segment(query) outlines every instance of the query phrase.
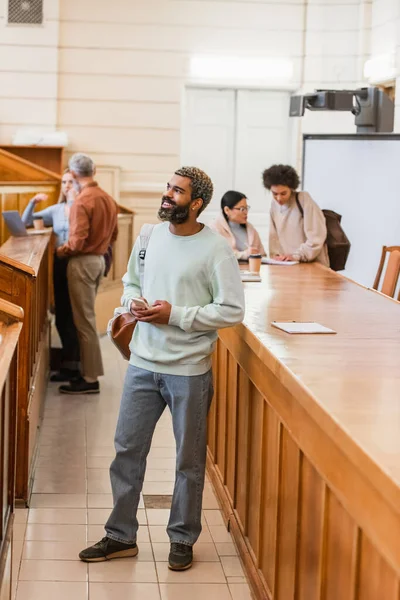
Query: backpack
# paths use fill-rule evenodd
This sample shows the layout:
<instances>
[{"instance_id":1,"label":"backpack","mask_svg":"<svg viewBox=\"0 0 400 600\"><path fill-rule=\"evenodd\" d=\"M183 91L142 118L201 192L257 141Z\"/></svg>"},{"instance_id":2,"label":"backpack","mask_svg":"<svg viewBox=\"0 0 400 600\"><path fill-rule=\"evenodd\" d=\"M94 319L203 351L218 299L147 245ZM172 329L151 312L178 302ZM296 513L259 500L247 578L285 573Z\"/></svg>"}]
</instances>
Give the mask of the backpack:
<instances>
[{"instance_id":1,"label":"backpack","mask_svg":"<svg viewBox=\"0 0 400 600\"><path fill-rule=\"evenodd\" d=\"M344 270L351 246L350 242L345 233L341 225L342 216L331 210L326 210L322 210L325 218L327 230L327 236L326 241L331 270L340 271ZM299 201L299 194L296 192L296 203L303 219L304 217L304 210Z\"/></svg>"},{"instance_id":2,"label":"backpack","mask_svg":"<svg viewBox=\"0 0 400 600\"><path fill-rule=\"evenodd\" d=\"M129 360L131 355L129 346L131 341L136 324L136 320L127 308L123 307L119 307L115 309L113 318L109 321L107 329L107 335L120 352L124 359ZM140 236L139 266L138 266L141 292L142 294L144 279L144 261L146 252L154 226L151 224L144 224L141 229Z\"/></svg>"}]
</instances>

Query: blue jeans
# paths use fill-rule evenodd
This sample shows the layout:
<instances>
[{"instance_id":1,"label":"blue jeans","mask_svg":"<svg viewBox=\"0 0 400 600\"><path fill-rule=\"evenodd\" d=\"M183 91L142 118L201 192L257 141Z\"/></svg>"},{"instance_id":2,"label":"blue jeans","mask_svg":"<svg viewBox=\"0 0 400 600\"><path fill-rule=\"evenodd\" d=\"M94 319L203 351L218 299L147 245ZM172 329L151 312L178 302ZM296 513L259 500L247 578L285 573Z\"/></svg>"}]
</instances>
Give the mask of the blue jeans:
<instances>
[{"instance_id":1,"label":"blue jeans","mask_svg":"<svg viewBox=\"0 0 400 600\"><path fill-rule=\"evenodd\" d=\"M171 541L192 546L197 540L201 532L201 521L202 499L205 475L207 436L207 416L213 394L212 370L200 376L179 376L154 373L129 365L125 380L115 438L116 456L110 467L110 473L114 504L113 510L105 526L108 537L121 542L135 543L138 529L137 510L145 474L147 456L149 452L155 427L167 405L171 412L177 453L176 462L176 477L170 516L167 531Z\"/></svg>"}]
</instances>

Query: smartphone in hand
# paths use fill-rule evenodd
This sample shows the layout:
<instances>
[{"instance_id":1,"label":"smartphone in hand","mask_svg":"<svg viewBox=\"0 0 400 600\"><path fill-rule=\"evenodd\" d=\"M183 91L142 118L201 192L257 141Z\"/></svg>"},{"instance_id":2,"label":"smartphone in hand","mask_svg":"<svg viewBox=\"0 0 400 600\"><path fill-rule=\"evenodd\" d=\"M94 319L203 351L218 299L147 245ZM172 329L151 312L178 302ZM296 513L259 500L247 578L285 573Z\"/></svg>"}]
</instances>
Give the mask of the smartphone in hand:
<instances>
[{"instance_id":1,"label":"smartphone in hand","mask_svg":"<svg viewBox=\"0 0 400 600\"><path fill-rule=\"evenodd\" d=\"M146 309L150 308L147 302L147 301L141 298L133 298L131 302L131 310L135 308Z\"/></svg>"}]
</instances>

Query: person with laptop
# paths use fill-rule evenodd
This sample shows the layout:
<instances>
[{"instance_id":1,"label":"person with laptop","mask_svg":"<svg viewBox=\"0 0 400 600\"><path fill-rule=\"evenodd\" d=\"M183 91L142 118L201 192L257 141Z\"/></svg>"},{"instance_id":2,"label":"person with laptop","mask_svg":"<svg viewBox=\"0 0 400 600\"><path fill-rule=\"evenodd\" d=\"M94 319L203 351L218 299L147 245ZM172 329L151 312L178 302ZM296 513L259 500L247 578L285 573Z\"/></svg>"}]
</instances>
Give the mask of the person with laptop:
<instances>
[{"instance_id":1,"label":"person with laptop","mask_svg":"<svg viewBox=\"0 0 400 600\"><path fill-rule=\"evenodd\" d=\"M62 345L60 367L59 371L51 375L50 380L57 382L69 381L80 376L80 353L78 336L76 327L74 323L67 278L68 257L59 258L55 252L53 266L53 278L56 328ZM42 218L45 227L52 227L55 235L56 248L60 247L68 241L69 233L69 220L70 210L76 195L73 185L74 180L70 171L66 168L62 178L60 196L58 202L42 210L36 211L37 205L49 199L46 194L40 193L33 197L27 206L22 216L22 222L27 227L31 227L35 218Z\"/></svg>"}]
</instances>

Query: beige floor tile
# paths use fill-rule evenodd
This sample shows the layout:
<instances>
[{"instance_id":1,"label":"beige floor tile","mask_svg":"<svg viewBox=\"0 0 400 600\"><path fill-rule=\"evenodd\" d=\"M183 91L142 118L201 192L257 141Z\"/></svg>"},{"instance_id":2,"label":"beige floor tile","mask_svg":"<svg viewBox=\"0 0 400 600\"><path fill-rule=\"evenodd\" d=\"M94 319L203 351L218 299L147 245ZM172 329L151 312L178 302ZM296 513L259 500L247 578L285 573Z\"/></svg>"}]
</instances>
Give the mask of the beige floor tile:
<instances>
[{"instance_id":1,"label":"beige floor tile","mask_svg":"<svg viewBox=\"0 0 400 600\"><path fill-rule=\"evenodd\" d=\"M156 562L158 578L160 583L226 583L224 572L220 564L215 562L194 562L192 568L186 571L181 572L171 571L168 567L168 562Z\"/></svg>"},{"instance_id":2,"label":"beige floor tile","mask_svg":"<svg viewBox=\"0 0 400 600\"><path fill-rule=\"evenodd\" d=\"M212 510L206 509L203 511L207 523L209 526L212 525L218 525L225 526L224 520L222 514L220 510Z\"/></svg>"},{"instance_id":3,"label":"beige floor tile","mask_svg":"<svg viewBox=\"0 0 400 600\"><path fill-rule=\"evenodd\" d=\"M28 515L28 509L24 508L15 508L14 515L14 524L25 524L27 523Z\"/></svg>"},{"instance_id":4,"label":"beige floor tile","mask_svg":"<svg viewBox=\"0 0 400 600\"><path fill-rule=\"evenodd\" d=\"M138 542L139 553L135 559L141 562L154 562L154 557L153 550L152 546L150 542Z\"/></svg>"},{"instance_id":5,"label":"beige floor tile","mask_svg":"<svg viewBox=\"0 0 400 600\"><path fill-rule=\"evenodd\" d=\"M216 548L219 555L220 556L237 556L237 551L235 546L233 542L228 542L230 543L216 543Z\"/></svg>"},{"instance_id":6,"label":"beige floor tile","mask_svg":"<svg viewBox=\"0 0 400 600\"><path fill-rule=\"evenodd\" d=\"M86 480L86 467L84 464L79 468L69 465L60 467L60 465L56 463L50 467L44 467L36 468L34 477L36 482L50 482L59 483L67 479L70 484L76 481Z\"/></svg>"},{"instance_id":7,"label":"beige floor tile","mask_svg":"<svg viewBox=\"0 0 400 600\"><path fill-rule=\"evenodd\" d=\"M244 577L244 574L241 562L238 556L222 556L221 559L222 566L226 577Z\"/></svg>"},{"instance_id":8,"label":"beige floor tile","mask_svg":"<svg viewBox=\"0 0 400 600\"><path fill-rule=\"evenodd\" d=\"M129 558L120 560L101 562L103 563L93 563L89 564L89 582L103 582L128 583L132 582L149 583L157 583L157 576L154 562L142 562L138 561L134 558Z\"/></svg>"},{"instance_id":9,"label":"beige floor tile","mask_svg":"<svg viewBox=\"0 0 400 600\"><path fill-rule=\"evenodd\" d=\"M31 541L56 541L75 542L86 543L86 525L68 525L32 524L28 524L26 532L25 539Z\"/></svg>"},{"instance_id":10,"label":"beige floor tile","mask_svg":"<svg viewBox=\"0 0 400 600\"><path fill-rule=\"evenodd\" d=\"M115 449L111 444L107 446L90 446L88 445L86 452L88 458L91 457L104 457L112 459L115 457Z\"/></svg>"},{"instance_id":11,"label":"beige floor tile","mask_svg":"<svg viewBox=\"0 0 400 600\"><path fill-rule=\"evenodd\" d=\"M110 475L108 469L87 469L88 487L88 493L110 493L111 491Z\"/></svg>"},{"instance_id":12,"label":"beige floor tile","mask_svg":"<svg viewBox=\"0 0 400 600\"><path fill-rule=\"evenodd\" d=\"M143 488L143 495L172 495L174 488L174 482L153 482L145 481Z\"/></svg>"},{"instance_id":13,"label":"beige floor tile","mask_svg":"<svg viewBox=\"0 0 400 600\"><path fill-rule=\"evenodd\" d=\"M74 433L73 431L65 432L61 432L60 430L54 431L50 433L43 433L40 437L40 444L41 448L48 446L57 446L61 449L66 448L70 448L72 447L81 449L83 453L85 448L86 442L84 429L81 430L83 431Z\"/></svg>"},{"instance_id":14,"label":"beige floor tile","mask_svg":"<svg viewBox=\"0 0 400 600\"><path fill-rule=\"evenodd\" d=\"M39 494L35 493L32 494L30 506L32 508L86 508L86 494Z\"/></svg>"},{"instance_id":15,"label":"beige floor tile","mask_svg":"<svg viewBox=\"0 0 400 600\"><path fill-rule=\"evenodd\" d=\"M232 542L232 539L230 534L227 530L225 526L217 525L210 525L209 528L214 543L228 543Z\"/></svg>"},{"instance_id":16,"label":"beige floor tile","mask_svg":"<svg viewBox=\"0 0 400 600\"><path fill-rule=\"evenodd\" d=\"M194 547L194 561L199 562L219 562L219 558L215 548L214 544L210 543L197 543ZM167 562L169 554L170 548L170 543L152 543L155 560L158 562Z\"/></svg>"},{"instance_id":17,"label":"beige floor tile","mask_svg":"<svg viewBox=\"0 0 400 600\"><path fill-rule=\"evenodd\" d=\"M163 600L232 600L227 584L194 584L176 583L164 584L160 584L161 598Z\"/></svg>"},{"instance_id":18,"label":"beige floor tile","mask_svg":"<svg viewBox=\"0 0 400 600\"><path fill-rule=\"evenodd\" d=\"M155 459L159 458L166 459L173 458L175 462L176 456L176 449L174 448L160 448L154 447L152 446L149 453L148 458L149 459Z\"/></svg>"},{"instance_id":19,"label":"beige floor tile","mask_svg":"<svg viewBox=\"0 0 400 600\"><path fill-rule=\"evenodd\" d=\"M88 456L87 459L87 467L91 469L109 469L110 465L112 461L112 458L108 457Z\"/></svg>"},{"instance_id":20,"label":"beige floor tile","mask_svg":"<svg viewBox=\"0 0 400 600\"><path fill-rule=\"evenodd\" d=\"M28 560L73 560L77 561L79 553L86 545L79 542L58 542L26 541L23 550L23 559Z\"/></svg>"},{"instance_id":21,"label":"beige floor tile","mask_svg":"<svg viewBox=\"0 0 400 600\"><path fill-rule=\"evenodd\" d=\"M56 444L52 445L44 446L39 446L39 452L38 454L39 458L49 457L51 458L55 456L62 456L64 460L77 458L81 458L84 453L84 449L72 445L69 447L63 447L62 451L62 455L58 452L57 445Z\"/></svg>"},{"instance_id":22,"label":"beige floor tile","mask_svg":"<svg viewBox=\"0 0 400 600\"><path fill-rule=\"evenodd\" d=\"M65 581L86 582L88 569L86 564L80 561L45 560L22 560L19 581Z\"/></svg>"},{"instance_id":23,"label":"beige floor tile","mask_svg":"<svg viewBox=\"0 0 400 600\"><path fill-rule=\"evenodd\" d=\"M203 494L203 509L206 510L219 510L220 508L219 504L213 492L205 491Z\"/></svg>"},{"instance_id":24,"label":"beige floor tile","mask_svg":"<svg viewBox=\"0 0 400 600\"><path fill-rule=\"evenodd\" d=\"M18 584L17 580L13 580L11 586L11 600L15 600L16 596L17 584Z\"/></svg>"},{"instance_id":25,"label":"beige floor tile","mask_svg":"<svg viewBox=\"0 0 400 600\"><path fill-rule=\"evenodd\" d=\"M229 587L231 594L233 600L252 600L253 596L252 595L249 586L245 583L246 584L241 583L243 584L230 584Z\"/></svg>"},{"instance_id":26,"label":"beige floor tile","mask_svg":"<svg viewBox=\"0 0 400 600\"><path fill-rule=\"evenodd\" d=\"M98 541L103 538L106 534L104 529L104 525L89 525L88 528L88 542L92 542L94 543ZM137 539L138 544L142 542L148 543L150 542L149 531L147 526L141 525L138 530Z\"/></svg>"},{"instance_id":27,"label":"beige floor tile","mask_svg":"<svg viewBox=\"0 0 400 600\"><path fill-rule=\"evenodd\" d=\"M175 470L147 469L145 476L145 482L175 482Z\"/></svg>"},{"instance_id":28,"label":"beige floor tile","mask_svg":"<svg viewBox=\"0 0 400 600\"><path fill-rule=\"evenodd\" d=\"M152 583L90 583L89 588L90 600L114 600L118 599L123 600L160 600L160 597L158 584Z\"/></svg>"},{"instance_id":29,"label":"beige floor tile","mask_svg":"<svg viewBox=\"0 0 400 600\"><path fill-rule=\"evenodd\" d=\"M13 540L16 542L20 541L24 541L27 525L25 524L14 524L13 529Z\"/></svg>"},{"instance_id":30,"label":"beige floor tile","mask_svg":"<svg viewBox=\"0 0 400 600\"><path fill-rule=\"evenodd\" d=\"M33 488L33 493L38 494L66 494L70 493L75 494L84 494L86 491L86 480L77 481L73 477L62 481L54 481L50 480L44 481L35 481Z\"/></svg>"},{"instance_id":31,"label":"beige floor tile","mask_svg":"<svg viewBox=\"0 0 400 600\"><path fill-rule=\"evenodd\" d=\"M170 515L170 509L146 509L147 517L149 525L167 525Z\"/></svg>"},{"instance_id":32,"label":"beige floor tile","mask_svg":"<svg viewBox=\"0 0 400 600\"><path fill-rule=\"evenodd\" d=\"M87 584L82 582L44 582L22 581L18 584L16 600L72 600L87 600Z\"/></svg>"},{"instance_id":33,"label":"beige floor tile","mask_svg":"<svg viewBox=\"0 0 400 600\"><path fill-rule=\"evenodd\" d=\"M110 515L110 509L106 508L107 509L88 509L88 525L104 525L108 519ZM138 521L140 525L147 525L147 521L146 512L144 509L138 509L137 515Z\"/></svg>"},{"instance_id":34,"label":"beige floor tile","mask_svg":"<svg viewBox=\"0 0 400 600\"><path fill-rule=\"evenodd\" d=\"M160 470L158 469L165 470L163 469L170 471L175 472L176 461L175 457L169 458L154 457L153 455L149 455L147 462L147 469L152 470Z\"/></svg>"},{"instance_id":35,"label":"beige floor tile","mask_svg":"<svg viewBox=\"0 0 400 600\"><path fill-rule=\"evenodd\" d=\"M111 509L113 506L113 498L111 493L107 494L93 494L89 493L87 497L87 502L88 508L104 508Z\"/></svg>"},{"instance_id":36,"label":"beige floor tile","mask_svg":"<svg viewBox=\"0 0 400 600\"><path fill-rule=\"evenodd\" d=\"M60 469L69 468L82 469L86 468L86 456L84 453L76 454L69 456L64 456L56 458L53 456L39 456L36 464L37 468L53 470L57 468Z\"/></svg>"},{"instance_id":37,"label":"beige floor tile","mask_svg":"<svg viewBox=\"0 0 400 600\"><path fill-rule=\"evenodd\" d=\"M238 584L247 583L247 580L245 576L228 576L226 577L228 585L229 584Z\"/></svg>"},{"instance_id":38,"label":"beige floor tile","mask_svg":"<svg viewBox=\"0 0 400 600\"><path fill-rule=\"evenodd\" d=\"M29 524L79 524L86 525L87 519L86 509L82 508L78 509L43 508L37 509L32 508L29 512L28 521Z\"/></svg>"}]
</instances>

